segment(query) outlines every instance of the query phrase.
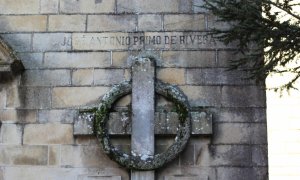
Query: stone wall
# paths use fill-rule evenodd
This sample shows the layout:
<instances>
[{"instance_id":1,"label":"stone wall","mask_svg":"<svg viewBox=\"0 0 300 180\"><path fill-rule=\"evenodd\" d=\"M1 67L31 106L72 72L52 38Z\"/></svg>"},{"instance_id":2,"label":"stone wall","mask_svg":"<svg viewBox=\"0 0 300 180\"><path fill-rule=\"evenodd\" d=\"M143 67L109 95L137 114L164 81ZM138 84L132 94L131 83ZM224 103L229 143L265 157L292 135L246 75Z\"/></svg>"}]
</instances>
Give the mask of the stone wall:
<instances>
[{"instance_id":1,"label":"stone wall","mask_svg":"<svg viewBox=\"0 0 300 180\"><path fill-rule=\"evenodd\" d=\"M229 61L239 55L231 53L235 45L225 46L205 33L213 27L228 27L227 24L217 22L215 18L199 6L203 0L33 0L0 0L0 36L11 45L25 66L25 72L10 82L0 84L0 118L1 122L0 145L0 179L8 180L73 179L129 179L129 172L108 158L103 152L95 137L91 136L73 136L73 123L78 115L78 109L97 105L101 97L115 84L130 78L130 58L142 54L149 54L157 57L157 78L179 86L187 96L193 110L205 109L213 114L213 135L192 137L185 151L173 162L156 172L157 179L244 180L266 180L268 172L266 114L266 102L264 84L244 79L245 73L238 71L226 71L229 65ZM157 139L157 151L172 143L172 139L167 137ZM126 137L115 138L115 143L127 148L131 142ZM125 107L130 103L130 97L125 97L116 106ZM168 104L159 99L158 105Z\"/></svg>"}]
</instances>

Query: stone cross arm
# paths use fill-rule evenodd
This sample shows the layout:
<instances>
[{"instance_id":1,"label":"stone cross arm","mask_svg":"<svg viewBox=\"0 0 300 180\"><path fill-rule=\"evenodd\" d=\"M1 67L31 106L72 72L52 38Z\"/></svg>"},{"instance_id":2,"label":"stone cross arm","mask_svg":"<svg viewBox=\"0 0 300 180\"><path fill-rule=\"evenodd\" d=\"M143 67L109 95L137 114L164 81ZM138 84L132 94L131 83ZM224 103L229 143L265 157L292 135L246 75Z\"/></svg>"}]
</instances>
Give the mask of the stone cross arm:
<instances>
[{"instance_id":1,"label":"stone cross arm","mask_svg":"<svg viewBox=\"0 0 300 180\"><path fill-rule=\"evenodd\" d=\"M179 123L178 118L178 114L175 112L155 112L155 135L176 135L177 129ZM130 116L128 112L111 112L109 116L110 117L107 125L108 133L111 135L127 135L131 134L131 120ZM190 112L191 122L191 134L195 136L198 135L212 135L212 114L207 112L192 111ZM93 129L94 113L90 111L86 110L80 110L78 116L75 120L74 125L74 135L80 136L81 135L93 135Z\"/></svg>"}]
</instances>

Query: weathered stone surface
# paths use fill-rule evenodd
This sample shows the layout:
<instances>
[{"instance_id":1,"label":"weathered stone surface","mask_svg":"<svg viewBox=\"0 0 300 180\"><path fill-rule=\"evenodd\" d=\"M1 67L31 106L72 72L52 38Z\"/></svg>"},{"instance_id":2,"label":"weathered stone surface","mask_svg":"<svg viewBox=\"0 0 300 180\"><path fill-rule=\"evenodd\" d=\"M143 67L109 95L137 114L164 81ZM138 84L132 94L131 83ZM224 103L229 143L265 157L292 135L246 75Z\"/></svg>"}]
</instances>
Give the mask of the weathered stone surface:
<instances>
[{"instance_id":1,"label":"weathered stone surface","mask_svg":"<svg viewBox=\"0 0 300 180\"><path fill-rule=\"evenodd\" d=\"M94 72L94 84L97 85L107 85L116 84L122 82L124 79L124 70L118 69L95 69Z\"/></svg>"},{"instance_id":2,"label":"weathered stone surface","mask_svg":"<svg viewBox=\"0 0 300 180\"><path fill-rule=\"evenodd\" d=\"M221 87L217 86L182 86L180 87L188 98L191 106L212 106L216 107L220 106L221 100Z\"/></svg>"},{"instance_id":3,"label":"weathered stone surface","mask_svg":"<svg viewBox=\"0 0 300 180\"><path fill-rule=\"evenodd\" d=\"M156 112L154 118L155 116L155 134L160 135L172 135L176 134L178 125L179 123L178 118L178 114L174 112L164 113L163 111L162 113ZM112 135L118 135L131 134L131 119L128 112L112 112L109 116L110 118L107 124L108 133ZM209 135L213 133L212 128L212 114L205 112L191 112L191 135ZM79 112L79 116L75 119L74 126L74 135L89 135L93 134L93 128L94 113L86 111L81 111L83 112Z\"/></svg>"},{"instance_id":4,"label":"weathered stone surface","mask_svg":"<svg viewBox=\"0 0 300 180\"><path fill-rule=\"evenodd\" d=\"M83 31L85 30L86 22L86 16L84 15L50 15L49 18L49 22L48 31L69 31L74 32L79 31Z\"/></svg>"},{"instance_id":5,"label":"weathered stone surface","mask_svg":"<svg viewBox=\"0 0 300 180\"><path fill-rule=\"evenodd\" d=\"M60 164L60 158L61 160L60 151L61 149L59 145L51 145L53 146L49 146L48 149L49 156L48 159L49 157L48 161L48 165L53 166L59 166Z\"/></svg>"},{"instance_id":6,"label":"weathered stone surface","mask_svg":"<svg viewBox=\"0 0 300 180\"><path fill-rule=\"evenodd\" d=\"M215 169L210 167L198 167L188 166L188 168L178 167L174 167L168 166L159 170L158 169L157 177L159 180L163 180L167 178L171 179L172 180L180 180L186 178L188 179L186 180L195 180L193 179L200 180L208 180L206 179L213 180L217 180L216 175Z\"/></svg>"},{"instance_id":7,"label":"weathered stone surface","mask_svg":"<svg viewBox=\"0 0 300 180\"><path fill-rule=\"evenodd\" d=\"M45 31L46 29L47 17L45 16L37 15L34 15L30 16L1 16L0 19L0 32L38 32Z\"/></svg>"},{"instance_id":8,"label":"weathered stone surface","mask_svg":"<svg viewBox=\"0 0 300 180\"><path fill-rule=\"evenodd\" d=\"M215 125L215 131L217 132L214 137L213 142L219 144L248 144L252 143L253 132L252 128L253 128L251 123L221 123Z\"/></svg>"},{"instance_id":9,"label":"weathered stone surface","mask_svg":"<svg viewBox=\"0 0 300 180\"><path fill-rule=\"evenodd\" d=\"M262 86L223 86L222 89L221 103L223 107L265 107L266 105L266 101L265 88Z\"/></svg>"},{"instance_id":10,"label":"weathered stone surface","mask_svg":"<svg viewBox=\"0 0 300 180\"><path fill-rule=\"evenodd\" d=\"M216 67L216 52L214 51L163 51L162 54L162 60L163 58L162 65L164 67Z\"/></svg>"},{"instance_id":11,"label":"weathered stone surface","mask_svg":"<svg viewBox=\"0 0 300 180\"><path fill-rule=\"evenodd\" d=\"M137 50L141 49L150 50L176 50L189 49L193 50L208 49L212 50L218 48L234 48L234 44L226 45L220 42L215 39L210 35L204 32L139 32L128 32L130 33L118 32L112 33L111 31L106 33L73 33L72 38L72 45L74 50Z\"/></svg>"},{"instance_id":12,"label":"weathered stone surface","mask_svg":"<svg viewBox=\"0 0 300 180\"><path fill-rule=\"evenodd\" d=\"M26 52L31 51L32 38L30 37L33 35L29 34L4 34L0 36L15 50L13 51L20 52Z\"/></svg>"},{"instance_id":13,"label":"weathered stone surface","mask_svg":"<svg viewBox=\"0 0 300 180\"><path fill-rule=\"evenodd\" d=\"M136 154L141 154L153 156L155 151L154 148L155 146L154 135L155 119L154 121L155 105L155 62L147 58L140 58L134 60L132 66L132 106L131 104L132 112L131 116L132 122L131 149L132 152ZM154 171L140 171L132 170L131 174L133 180L138 180L140 179L151 180L155 178Z\"/></svg>"},{"instance_id":14,"label":"weathered stone surface","mask_svg":"<svg viewBox=\"0 0 300 180\"><path fill-rule=\"evenodd\" d=\"M47 165L48 155L48 147L46 146L25 146L5 145L1 145L0 148L0 164L8 166L9 165Z\"/></svg>"},{"instance_id":15,"label":"weathered stone surface","mask_svg":"<svg viewBox=\"0 0 300 180\"><path fill-rule=\"evenodd\" d=\"M22 76L21 81L22 85L27 86L69 86L71 83L71 74L70 70L26 70Z\"/></svg>"},{"instance_id":16,"label":"weathered stone surface","mask_svg":"<svg viewBox=\"0 0 300 180\"><path fill-rule=\"evenodd\" d=\"M38 122L41 123L64 123L62 124L69 123L73 123L75 118L77 118L78 113L77 112L76 110L70 110L64 109L66 110L39 110L38 113Z\"/></svg>"},{"instance_id":17,"label":"weathered stone surface","mask_svg":"<svg viewBox=\"0 0 300 180\"><path fill-rule=\"evenodd\" d=\"M194 157L195 152L194 145L187 145L184 151L180 154L179 159L180 157L180 166L191 166L195 165L195 155Z\"/></svg>"},{"instance_id":18,"label":"weathered stone surface","mask_svg":"<svg viewBox=\"0 0 300 180\"><path fill-rule=\"evenodd\" d=\"M164 82L172 84L181 85L185 84L185 69L167 68L161 68L163 69L158 69L157 74L157 78L163 81Z\"/></svg>"},{"instance_id":19,"label":"weathered stone surface","mask_svg":"<svg viewBox=\"0 0 300 180\"><path fill-rule=\"evenodd\" d=\"M234 51L223 51L225 50L221 51L221 50L217 52L217 55L218 67L228 67L226 68L230 67L231 61L233 60L237 60L242 57L243 57L241 53L237 53Z\"/></svg>"},{"instance_id":20,"label":"weathered stone surface","mask_svg":"<svg viewBox=\"0 0 300 180\"><path fill-rule=\"evenodd\" d=\"M138 18L138 30L141 31L149 31L162 30L162 16L160 15L146 14L144 15L139 15Z\"/></svg>"},{"instance_id":21,"label":"weathered stone surface","mask_svg":"<svg viewBox=\"0 0 300 180\"><path fill-rule=\"evenodd\" d=\"M18 53L18 57L23 60L22 61L22 62L26 70L27 69L37 69L41 67L43 67L43 53L32 53L28 52L26 53Z\"/></svg>"},{"instance_id":22,"label":"weathered stone surface","mask_svg":"<svg viewBox=\"0 0 300 180\"><path fill-rule=\"evenodd\" d=\"M20 125L14 124L1 124L0 135L0 143L3 144L21 144L22 138L22 127Z\"/></svg>"},{"instance_id":23,"label":"weathered stone surface","mask_svg":"<svg viewBox=\"0 0 300 180\"><path fill-rule=\"evenodd\" d=\"M71 50L71 34L65 33L35 33L33 36L33 50L38 52L51 51L62 51Z\"/></svg>"},{"instance_id":24,"label":"weathered stone surface","mask_svg":"<svg viewBox=\"0 0 300 180\"><path fill-rule=\"evenodd\" d=\"M251 155L252 157L251 147L247 146L233 145L215 145L217 146L212 146L210 147L211 159L210 165L213 166L239 166L246 166L250 167L251 165L251 160L252 162Z\"/></svg>"},{"instance_id":25,"label":"weathered stone surface","mask_svg":"<svg viewBox=\"0 0 300 180\"><path fill-rule=\"evenodd\" d=\"M252 161L254 166L268 166L268 149L267 145L259 145L261 146L256 146L252 147Z\"/></svg>"},{"instance_id":26,"label":"weathered stone surface","mask_svg":"<svg viewBox=\"0 0 300 180\"><path fill-rule=\"evenodd\" d=\"M45 14L54 14L58 13L59 0L41 0L40 3L41 4L40 6L41 10L40 8L40 13Z\"/></svg>"},{"instance_id":27,"label":"weathered stone surface","mask_svg":"<svg viewBox=\"0 0 300 180\"><path fill-rule=\"evenodd\" d=\"M88 16L89 20L88 19L87 30L90 31L126 31L135 31L136 27L136 17L133 15L92 15Z\"/></svg>"},{"instance_id":28,"label":"weathered stone surface","mask_svg":"<svg viewBox=\"0 0 300 180\"><path fill-rule=\"evenodd\" d=\"M203 68L199 69L188 69L187 72L187 84L200 85L246 85L255 84L255 81L253 80L246 79L248 76L245 71L237 71L239 70L232 71L228 71L228 69L224 68Z\"/></svg>"},{"instance_id":29,"label":"weathered stone surface","mask_svg":"<svg viewBox=\"0 0 300 180\"><path fill-rule=\"evenodd\" d=\"M61 0L60 3L60 11L64 13L113 13L115 9L115 1L113 0L97 1L99 0Z\"/></svg>"},{"instance_id":30,"label":"weathered stone surface","mask_svg":"<svg viewBox=\"0 0 300 180\"><path fill-rule=\"evenodd\" d=\"M249 122L247 123L254 122L265 122L266 120L266 113L264 108L252 108L244 107L240 108L224 108L212 110L210 111L215 111L214 116L214 121L217 122Z\"/></svg>"},{"instance_id":31,"label":"weathered stone surface","mask_svg":"<svg viewBox=\"0 0 300 180\"><path fill-rule=\"evenodd\" d=\"M231 167L221 167L217 168L217 175L218 179L222 179L227 180L227 179L234 180L242 180L240 179L247 180L252 180L256 179L254 172L255 171L251 168L247 168Z\"/></svg>"},{"instance_id":32,"label":"weathered stone surface","mask_svg":"<svg viewBox=\"0 0 300 180\"><path fill-rule=\"evenodd\" d=\"M50 88L42 87L27 87L21 86L19 87L13 87L9 89L9 93L7 95L7 107L21 108L32 109L39 109L50 108L51 104L51 92Z\"/></svg>"},{"instance_id":33,"label":"weathered stone surface","mask_svg":"<svg viewBox=\"0 0 300 180\"><path fill-rule=\"evenodd\" d=\"M18 0L11 1L5 0L0 0L1 7L4 7L2 8L1 9L1 14L37 14L39 11L39 4L40 0L26 0L28 1Z\"/></svg>"},{"instance_id":34,"label":"weathered stone surface","mask_svg":"<svg viewBox=\"0 0 300 180\"><path fill-rule=\"evenodd\" d=\"M114 162L110 160L109 159L102 151L102 149L98 146L92 145L94 146L61 146L61 165L65 167L92 167L105 168L118 167L118 165Z\"/></svg>"},{"instance_id":35,"label":"weathered stone surface","mask_svg":"<svg viewBox=\"0 0 300 180\"><path fill-rule=\"evenodd\" d=\"M147 0L120 0L118 1L117 2L117 11L118 13L127 12L133 12L138 13L142 12L144 13L149 12L153 13L166 12L189 12L191 9L191 3L185 1L179 0L173 0L155 1L155 2Z\"/></svg>"},{"instance_id":36,"label":"weathered stone surface","mask_svg":"<svg viewBox=\"0 0 300 180\"><path fill-rule=\"evenodd\" d=\"M89 85L93 85L94 83L94 69L77 69L72 72L72 85L78 86Z\"/></svg>"},{"instance_id":37,"label":"weathered stone surface","mask_svg":"<svg viewBox=\"0 0 300 180\"><path fill-rule=\"evenodd\" d=\"M68 179L73 180L75 179L80 180L95 180L95 178L101 178L101 177L105 178L110 177L121 176L123 180L129 180L129 176L126 170L119 168L78 168L58 167L54 167L32 166L20 166L18 167L6 167L2 170L6 173L3 174L5 180L7 179L12 180L40 180L42 176L42 178L52 180L64 180ZM37 177L37 171L39 175Z\"/></svg>"},{"instance_id":38,"label":"weathered stone surface","mask_svg":"<svg viewBox=\"0 0 300 180\"><path fill-rule=\"evenodd\" d=\"M36 110L32 110L16 109L1 109L0 112L0 121L6 123L32 123L36 122L37 119L36 114L37 114Z\"/></svg>"},{"instance_id":39,"label":"weathered stone surface","mask_svg":"<svg viewBox=\"0 0 300 180\"><path fill-rule=\"evenodd\" d=\"M192 128L192 134L212 134L213 130L212 119L213 119L212 114L211 114L204 112L191 112Z\"/></svg>"},{"instance_id":40,"label":"weathered stone surface","mask_svg":"<svg viewBox=\"0 0 300 180\"><path fill-rule=\"evenodd\" d=\"M71 124L29 124L25 126L24 131L23 143L26 144L30 144L34 145L39 144L73 144L73 128Z\"/></svg>"},{"instance_id":41,"label":"weathered stone surface","mask_svg":"<svg viewBox=\"0 0 300 180\"><path fill-rule=\"evenodd\" d=\"M91 68L95 67L100 68L110 67L111 63L111 59L110 61L111 56L109 52L62 52L58 53L54 52L50 52L45 54L45 58L44 62L43 67L54 68Z\"/></svg>"},{"instance_id":42,"label":"weathered stone surface","mask_svg":"<svg viewBox=\"0 0 300 180\"><path fill-rule=\"evenodd\" d=\"M84 106L90 105L99 102L101 96L105 94L109 89L108 87L54 87L52 93L52 107L59 108L75 107ZM84 92L86 93L81 93Z\"/></svg>"},{"instance_id":43,"label":"weathered stone surface","mask_svg":"<svg viewBox=\"0 0 300 180\"><path fill-rule=\"evenodd\" d=\"M168 31L177 30L192 30L196 31L205 30L206 28L205 23L205 19L203 14L197 14L189 15L181 14L179 15L165 15L164 18L164 30Z\"/></svg>"}]
</instances>

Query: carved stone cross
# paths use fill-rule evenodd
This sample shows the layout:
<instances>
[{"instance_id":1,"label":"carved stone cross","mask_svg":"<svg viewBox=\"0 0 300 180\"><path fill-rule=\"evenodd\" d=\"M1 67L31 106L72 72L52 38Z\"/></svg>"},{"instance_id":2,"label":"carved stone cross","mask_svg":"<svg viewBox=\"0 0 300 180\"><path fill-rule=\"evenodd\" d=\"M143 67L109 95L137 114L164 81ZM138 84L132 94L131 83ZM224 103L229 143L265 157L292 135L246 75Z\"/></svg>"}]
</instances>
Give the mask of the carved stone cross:
<instances>
[{"instance_id":1,"label":"carved stone cross","mask_svg":"<svg viewBox=\"0 0 300 180\"><path fill-rule=\"evenodd\" d=\"M132 65L132 81L123 83L116 86L109 92L104 97L97 111L89 110L85 110L81 111L79 117L74 124L74 135L86 135L95 133L100 140L106 153L113 159L125 167L132 169L131 180L154 180L154 173L153 169L160 167L166 162L168 162L175 158L177 154L171 154L174 152L178 153L182 151L185 145L190 133L195 135L200 134L212 134L212 115L205 112L189 112L187 99L184 95L177 87L155 81L155 63L153 59L147 58L136 58ZM132 94L132 113L131 122L120 124L119 117L124 116L126 120L130 119L123 113L108 113L114 101L131 92ZM159 113L155 113L155 92L164 96L168 96L175 104L177 109L177 113L164 113L168 120L167 122ZM131 134L131 154L129 155L120 152L110 144L107 134ZM174 144L165 153L154 155L154 134L177 134ZM104 128L107 124L108 128Z\"/></svg>"}]
</instances>

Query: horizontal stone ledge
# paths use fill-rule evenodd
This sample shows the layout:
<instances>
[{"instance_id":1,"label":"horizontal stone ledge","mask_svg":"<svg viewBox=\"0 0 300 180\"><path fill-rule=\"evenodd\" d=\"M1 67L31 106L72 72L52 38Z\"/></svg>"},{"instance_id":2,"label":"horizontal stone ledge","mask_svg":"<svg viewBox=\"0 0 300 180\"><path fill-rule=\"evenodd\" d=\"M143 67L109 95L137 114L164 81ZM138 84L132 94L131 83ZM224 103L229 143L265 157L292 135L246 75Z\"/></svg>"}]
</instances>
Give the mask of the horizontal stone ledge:
<instances>
[{"instance_id":1,"label":"horizontal stone ledge","mask_svg":"<svg viewBox=\"0 0 300 180\"><path fill-rule=\"evenodd\" d=\"M178 115L176 112L155 112L155 135L175 135L177 131L177 128L179 124ZM131 135L131 120L129 112L111 112L109 116L109 120L107 124L108 132L111 135ZM212 135L212 113L194 111L190 112L191 116L191 135ZM78 118L75 119L74 126L74 136L87 135L93 135L93 121L95 116L94 113L86 111L80 111Z\"/></svg>"}]
</instances>

